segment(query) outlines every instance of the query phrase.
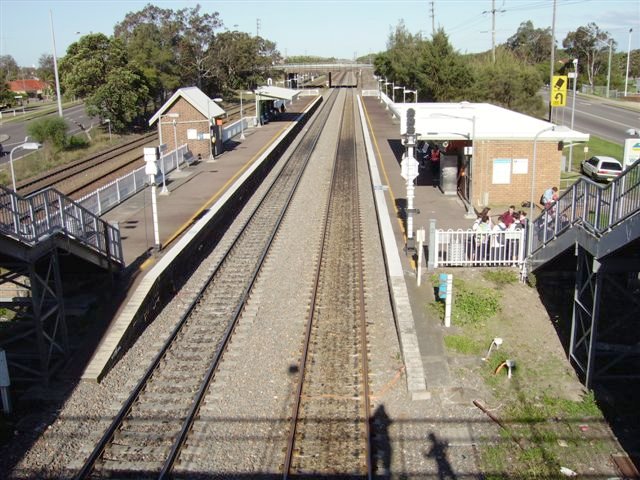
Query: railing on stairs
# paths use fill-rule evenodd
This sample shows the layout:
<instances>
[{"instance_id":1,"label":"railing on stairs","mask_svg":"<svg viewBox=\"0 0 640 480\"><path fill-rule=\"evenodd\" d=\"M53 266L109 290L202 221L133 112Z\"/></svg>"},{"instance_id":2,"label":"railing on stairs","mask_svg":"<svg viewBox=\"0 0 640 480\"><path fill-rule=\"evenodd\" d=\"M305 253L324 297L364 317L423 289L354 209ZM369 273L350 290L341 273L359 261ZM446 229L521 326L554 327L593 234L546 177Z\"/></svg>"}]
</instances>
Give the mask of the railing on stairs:
<instances>
[{"instance_id":1,"label":"railing on stairs","mask_svg":"<svg viewBox=\"0 0 640 480\"><path fill-rule=\"evenodd\" d=\"M584 177L579 180L560 196L557 202L550 208L544 210L532 223L531 247L530 252L534 254L565 231L574 226L581 227L597 239L640 211L640 158L629 167L618 177L607 185L602 185Z\"/></svg>"},{"instance_id":2,"label":"railing on stairs","mask_svg":"<svg viewBox=\"0 0 640 480\"><path fill-rule=\"evenodd\" d=\"M22 197L6 187L0 185L0 234L10 237L24 244L32 246L56 234L63 234L111 261L121 265L124 264L120 231L115 227L102 220L96 215L56 190L51 188L37 193L28 197Z\"/></svg>"}]
</instances>

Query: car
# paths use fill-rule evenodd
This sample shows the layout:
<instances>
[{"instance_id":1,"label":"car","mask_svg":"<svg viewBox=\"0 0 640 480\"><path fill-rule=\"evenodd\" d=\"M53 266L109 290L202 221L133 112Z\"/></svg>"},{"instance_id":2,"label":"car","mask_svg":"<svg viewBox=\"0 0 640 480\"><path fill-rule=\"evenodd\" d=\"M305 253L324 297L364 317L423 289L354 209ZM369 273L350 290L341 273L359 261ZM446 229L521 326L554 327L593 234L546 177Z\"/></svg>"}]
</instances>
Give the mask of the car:
<instances>
[{"instance_id":1,"label":"car","mask_svg":"<svg viewBox=\"0 0 640 480\"><path fill-rule=\"evenodd\" d=\"M600 180L612 181L622 173L623 169L622 164L614 158L606 156L593 156L587 160L583 161L581 165L582 173L587 176L597 181Z\"/></svg>"}]
</instances>

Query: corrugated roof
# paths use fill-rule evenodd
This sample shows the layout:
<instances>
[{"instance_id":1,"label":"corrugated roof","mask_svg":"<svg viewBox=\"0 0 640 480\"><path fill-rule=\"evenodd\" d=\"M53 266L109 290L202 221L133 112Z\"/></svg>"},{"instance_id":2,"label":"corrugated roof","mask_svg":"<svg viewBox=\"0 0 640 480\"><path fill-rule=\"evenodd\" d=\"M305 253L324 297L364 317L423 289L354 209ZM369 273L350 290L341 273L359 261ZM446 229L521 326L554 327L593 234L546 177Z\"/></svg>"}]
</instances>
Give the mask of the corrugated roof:
<instances>
[{"instance_id":1,"label":"corrugated roof","mask_svg":"<svg viewBox=\"0 0 640 480\"><path fill-rule=\"evenodd\" d=\"M184 98L188 102L206 118L210 119L224 116L226 112L215 102L197 87L186 87L178 89L164 105L153 115L149 121L149 125L151 125L157 121L160 116L164 114L167 109L180 97Z\"/></svg>"},{"instance_id":2,"label":"corrugated roof","mask_svg":"<svg viewBox=\"0 0 640 480\"><path fill-rule=\"evenodd\" d=\"M415 128L420 140L450 140L472 138L479 140L534 140L538 134L538 140L569 141L589 141L589 134L576 131L563 126L556 126L552 123L487 103L477 103L462 102L458 103L402 103L390 104L390 108L400 117L400 134L404 134L406 130L406 113L409 108L415 108ZM539 133L548 128L550 130Z\"/></svg>"},{"instance_id":3,"label":"corrugated roof","mask_svg":"<svg viewBox=\"0 0 640 480\"><path fill-rule=\"evenodd\" d=\"M256 94L264 98L279 99L291 101L295 99L299 95L300 91L287 88L272 86L259 86L255 91Z\"/></svg>"}]
</instances>

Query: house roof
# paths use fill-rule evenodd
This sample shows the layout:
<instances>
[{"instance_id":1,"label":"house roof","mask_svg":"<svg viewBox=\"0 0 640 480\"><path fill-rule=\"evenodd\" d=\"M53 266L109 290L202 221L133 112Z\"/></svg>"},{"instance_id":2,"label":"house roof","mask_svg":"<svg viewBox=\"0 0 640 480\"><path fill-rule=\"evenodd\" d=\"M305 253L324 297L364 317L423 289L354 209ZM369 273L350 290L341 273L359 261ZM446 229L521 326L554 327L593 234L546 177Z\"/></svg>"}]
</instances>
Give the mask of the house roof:
<instances>
[{"instance_id":1,"label":"house roof","mask_svg":"<svg viewBox=\"0 0 640 480\"><path fill-rule=\"evenodd\" d=\"M187 87L178 89L164 105L153 115L149 121L149 125L153 125L180 97L184 99L203 115L207 120L223 116L227 113L221 107L197 87Z\"/></svg>"},{"instance_id":2,"label":"house roof","mask_svg":"<svg viewBox=\"0 0 640 480\"><path fill-rule=\"evenodd\" d=\"M415 130L420 140L450 140L463 139L490 140L536 140L575 142L584 142L589 140L589 134L582 133L571 129L487 103L477 103L462 102L458 103L400 103L390 104L390 108L400 117L400 134L406 133L407 110L412 107L415 111Z\"/></svg>"},{"instance_id":3,"label":"house roof","mask_svg":"<svg viewBox=\"0 0 640 480\"><path fill-rule=\"evenodd\" d=\"M255 94L262 98L275 99L279 99L291 101L295 99L299 95L300 91L292 89L274 86L260 86L255 90Z\"/></svg>"},{"instance_id":4,"label":"house roof","mask_svg":"<svg viewBox=\"0 0 640 480\"><path fill-rule=\"evenodd\" d=\"M15 92L35 92L45 90L49 86L47 82L35 79L24 79L22 80L16 80L7 82L9 86L10 91Z\"/></svg>"}]
</instances>

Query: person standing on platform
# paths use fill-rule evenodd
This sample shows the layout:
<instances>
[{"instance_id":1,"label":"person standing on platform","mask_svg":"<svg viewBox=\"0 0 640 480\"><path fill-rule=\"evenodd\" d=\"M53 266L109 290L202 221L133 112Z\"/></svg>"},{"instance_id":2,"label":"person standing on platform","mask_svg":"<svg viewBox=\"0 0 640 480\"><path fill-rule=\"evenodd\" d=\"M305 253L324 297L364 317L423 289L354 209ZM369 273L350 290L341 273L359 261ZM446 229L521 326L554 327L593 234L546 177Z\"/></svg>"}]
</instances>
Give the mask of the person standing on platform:
<instances>
[{"instance_id":1,"label":"person standing on platform","mask_svg":"<svg viewBox=\"0 0 640 480\"><path fill-rule=\"evenodd\" d=\"M435 144L432 149L429 157L431 164L431 168L432 176L434 181L439 181L440 161L440 150L437 144Z\"/></svg>"}]
</instances>

